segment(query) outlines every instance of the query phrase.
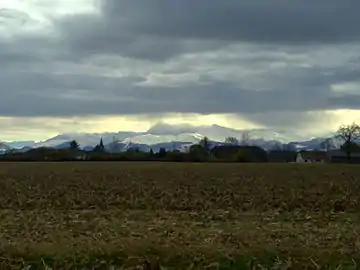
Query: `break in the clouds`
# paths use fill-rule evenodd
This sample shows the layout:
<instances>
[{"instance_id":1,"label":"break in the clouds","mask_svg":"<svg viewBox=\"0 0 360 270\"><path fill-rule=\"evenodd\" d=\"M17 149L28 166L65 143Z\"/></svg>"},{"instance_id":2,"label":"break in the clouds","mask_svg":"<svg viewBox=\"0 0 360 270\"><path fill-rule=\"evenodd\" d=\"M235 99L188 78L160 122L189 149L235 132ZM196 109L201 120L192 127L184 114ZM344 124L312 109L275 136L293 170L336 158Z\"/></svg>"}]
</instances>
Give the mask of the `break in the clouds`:
<instances>
[{"instance_id":1,"label":"break in the clouds","mask_svg":"<svg viewBox=\"0 0 360 270\"><path fill-rule=\"evenodd\" d=\"M290 128L301 126L317 119L327 119L329 111L352 110L353 115L359 111L360 97L360 2L356 0L291 0L222 0L116 0L82 1L61 0L53 1L51 6L47 0L0 2L0 116L9 118L82 117L115 115L133 117L147 115L154 118L175 113L205 115L235 115L251 123L265 127Z\"/></svg>"}]
</instances>

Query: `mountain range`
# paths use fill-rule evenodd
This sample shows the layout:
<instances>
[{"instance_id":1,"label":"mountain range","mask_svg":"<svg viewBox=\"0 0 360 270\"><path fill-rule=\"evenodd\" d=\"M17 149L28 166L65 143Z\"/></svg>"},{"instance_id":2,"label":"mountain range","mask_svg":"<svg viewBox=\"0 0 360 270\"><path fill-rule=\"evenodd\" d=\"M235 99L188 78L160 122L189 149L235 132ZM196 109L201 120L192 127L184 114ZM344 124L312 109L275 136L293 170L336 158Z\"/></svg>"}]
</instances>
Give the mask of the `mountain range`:
<instances>
[{"instance_id":1,"label":"mountain range","mask_svg":"<svg viewBox=\"0 0 360 270\"><path fill-rule=\"evenodd\" d=\"M182 125L171 125L164 123L158 123L145 132L81 133L71 133L61 134L40 142L28 141L0 142L0 153L8 151L10 149L17 149L17 151L26 151L32 148L46 147L57 148L68 148L70 141L75 140L79 143L81 149L88 150L92 150L99 142L102 139L106 149L115 152L121 152L133 147L143 151L150 151L150 149L157 151L161 148L172 150L176 149L184 152L190 145L198 143L205 136L209 138L214 144L222 142L228 137L235 137L241 142L246 134L248 144L260 146L266 150L282 147L301 150L319 149L325 138L314 138L307 140L291 141L291 135L284 132L277 132L267 129L241 130L224 127L217 125L202 126ZM330 144L332 148L336 148L342 143L335 139L331 139Z\"/></svg>"}]
</instances>

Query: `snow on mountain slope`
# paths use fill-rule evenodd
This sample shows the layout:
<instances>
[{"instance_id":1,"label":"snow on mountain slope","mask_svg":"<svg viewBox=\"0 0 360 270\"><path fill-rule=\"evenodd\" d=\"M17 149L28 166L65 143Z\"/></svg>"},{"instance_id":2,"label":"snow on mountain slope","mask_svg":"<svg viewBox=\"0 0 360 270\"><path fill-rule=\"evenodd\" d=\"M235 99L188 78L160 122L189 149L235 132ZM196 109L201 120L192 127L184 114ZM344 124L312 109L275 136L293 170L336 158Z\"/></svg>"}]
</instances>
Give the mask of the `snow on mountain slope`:
<instances>
[{"instance_id":1,"label":"snow on mountain slope","mask_svg":"<svg viewBox=\"0 0 360 270\"><path fill-rule=\"evenodd\" d=\"M36 148L41 147L55 147L71 141L74 140L85 142L92 141L94 140L93 136L90 134L72 133L74 134L64 134L58 135L45 141L36 143L35 146ZM99 140L100 140L98 136L97 138Z\"/></svg>"},{"instance_id":2,"label":"snow on mountain slope","mask_svg":"<svg viewBox=\"0 0 360 270\"><path fill-rule=\"evenodd\" d=\"M27 147L33 147L36 143L33 141L15 141L13 142L6 142L6 146L7 145L11 148L17 149L21 149Z\"/></svg>"},{"instance_id":3,"label":"snow on mountain slope","mask_svg":"<svg viewBox=\"0 0 360 270\"><path fill-rule=\"evenodd\" d=\"M248 133L250 138L258 140L259 139L263 139L269 141L290 142L291 134L281 133L266 129L242 130L224 127L218 125L200 126L194 126L186 124L174 125L170 125L162 122L156 124L148 130L148 133L160 135L169 134L192 133L201 134L202 136L206 136L213 140L218 141L224 141L226 137L235 137L240 140L245 132Z\"/></svg>"},{"instance_id":4,"label":"snow on mountain slope","mask_svg":"<svg viewBox=\"0 0 360 270\"><path fill-rule=\"evenodd\" d=\"M283 134L278 133L270 130L263 129L259 129L257 130L253 130L249 131L249 135L250 139L261 139L265 141L275 141L283 143L287 143L291 141L289 137Z\"/></svg>"},{"instance_id":5,"label":"snow on mountain slope","mask_svg":"<svg viewBox=\"0 0 360 270\"><path fill-rule=\"evenodd\" d=\"M126 143L130 142L134 143L141 144L153 145L161 143L178 142L183 142L198 143L204 136L199 134L193 133L184 133L186 134L170 135L161 135L147 134L131 137L125 139L122 143Z\"/></svg>"},{"instance_id":6,"label":"snow on mountain slope","mask_svg":"<svg viewBox=\"0 0 360 270\"><path fill-rule=\"evenodd\" d=\"M124 144L128 144L130 142L138 144L155 145L155 144L175 142L197 143L205 136L214 141L222 142L227 137L235 137L241 141L242 136L245 132L249 133L250 140L251 142L269 149L276 143L280 143L289 142L289 135L264 129L252 130L240 130L224 127L217 125L204 126L180 125L171 125L163 123L158 123L146 132L129 132L107 133L68 133L59 135L42 142L37 143L32 147L53 147L65 145L72 140L76 140L80 145L80 147L85 147L88 149L98 144L101 137L105 145L111 144L115 140Z\"/></svg>"},{"instance_id":7,"label":"snow on mountain slope","mask_svg":"<svg viewBox=\"0 0 360 270\"><path fill-rule=\"evenodd\" d=\"M99 143L101 138L103 139L103 143L106 144L112 143L114 139L121 141L131 136L142 134L143 133L131 132L120 132L118 133L69 133L58 135L45 141L35 144L35 147L55 147L59 145L65 144L73 140L75 140L79 143L80 147L85 147L94 146Z\"/></svg>"},{"instance_id":8,"label":"snow on mountain slope","mask_svg":"<svg viewBox=\"0 0 360 270\"><path fill-rule=\"evenodd\" d=\"M5 153L11 149L7 144L3 143L0 142L0 154L4 154Z\"/></svg>"},{"instance_id":9,"label":"snow on mountain slope","mask_svg":"<svg viewBox=\"0 0 360 270\"><path fill-rule=\"evenodd\" d=\"M283 144L287 144L295 149L319 149L320 145L324 140L323 138L317 138L306 140L290 140L295 137L291 134L267 129L241 130L224 127L217 125L202 126L182 125L171 125L164 123L158 123L146 132L120 132L98 133L71 133L61 134L42 142L36 143L30 147L66 147L71 140L76 140L79 144L81 148L91 149L100 142L100 137L108 150L111 146L115 139L115 151L125 151L133 146L148 150L151 148L157 149L161 148L172 149L176 149L184 151L192 144L197 143L206 135L212 142L224 142L225 138L230 137L235 137L241 142L244 132L249 133L249 144L256 145L262 147L267 150L273 149L279 145ZM339 147L342 143L337 139L332 139L331 144L335 147ZM12 142L10 148L16 148L15 145L22 145L22 142Z\"/></svg>"}]
</instances>

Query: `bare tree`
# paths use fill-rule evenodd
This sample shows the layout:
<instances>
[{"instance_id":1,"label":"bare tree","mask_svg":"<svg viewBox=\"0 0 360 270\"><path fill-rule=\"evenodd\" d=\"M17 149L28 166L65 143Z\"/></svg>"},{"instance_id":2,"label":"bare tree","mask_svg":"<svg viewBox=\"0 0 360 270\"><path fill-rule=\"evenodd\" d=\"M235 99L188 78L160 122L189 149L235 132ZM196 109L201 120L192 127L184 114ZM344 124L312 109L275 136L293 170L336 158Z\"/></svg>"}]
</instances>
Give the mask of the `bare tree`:
<instances>
[{"instance_id":1,"label":"bare tree","mask_svg":"<svg viewBox=\"0 0 360 270\"><path fill-rule=\"evenodd\" d=\"M80 146L79 145L77 141L75 140L74 140L70 142L70 149L73 150L78 150Z\"/></svg>"},{"instance_id":2,"label":"bare tree","mask_svg":"<svg viewBox=\"0 0 360 270\"><path fill-rule=\"evenodd\" d=\"M198 144L201 146L208 152L210 151L210 142L209 138L205 136L206 137L204 137L200 140Z\"/></svg>"},{"instance_id":3,"label":"bare tree","mask_svg":"<svg viewBox=\"0 0 360 270\"><path fill-rule=\"evenodd\" d=\"M356 140L360 138L360 126L355 123L350 124L352 125L344 125L340 126L338 130L337 129L336 137L341 139L344 142L342 146L342 149L346 152L347 158L349 161L351 159L351 155L354 149L354 145L356 145L355 139Z\"/></svg>"},{"instance_id":4,"label":"bare tree","mask_svg":"<svg viewBox=\"0 0 360 270\"><path fill-rule=\"evenodd\" d=\"M250 133L249 131L245 131L242 133L241 140L241 144L245 146L248 146L250 141Z\"/></svg>"},{"instance_id":5,"label":"bare tree","mask_svg":"<svg viewBox=\"0 0 360 270\"><path fill-rule=\"evenodd\" d=\"M239 143L238 139L235 137L230 137L232 136L228 137L225 139L225 143L228 144L234 145L238 145Z\"/></svg>"}]
</instances>

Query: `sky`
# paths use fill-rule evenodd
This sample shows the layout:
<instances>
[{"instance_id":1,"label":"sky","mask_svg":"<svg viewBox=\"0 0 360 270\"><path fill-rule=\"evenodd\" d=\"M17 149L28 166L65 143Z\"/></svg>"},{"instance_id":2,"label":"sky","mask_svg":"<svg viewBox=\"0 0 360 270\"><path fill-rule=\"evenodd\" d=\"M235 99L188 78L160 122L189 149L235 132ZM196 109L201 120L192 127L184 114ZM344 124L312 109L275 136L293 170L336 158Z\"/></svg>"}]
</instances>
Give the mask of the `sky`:
<instances>
[{"instance_id":1,"label":"sky","mask_svg":"<svg viewBox=\"0 0 360 270\"><path fill-rule=\"evenodd\" d=\"M336 130L339 125L360 121L360 21L358 0L221 0L10 0L0 0L0 140L42 140L59 133L78 132L145 131L159 121L171 124L188 123L195 125L208 125L215 124L238 129L267 128L278 131L285 130L295 135L318 136Z\"/></svg>"}]
</instances>

